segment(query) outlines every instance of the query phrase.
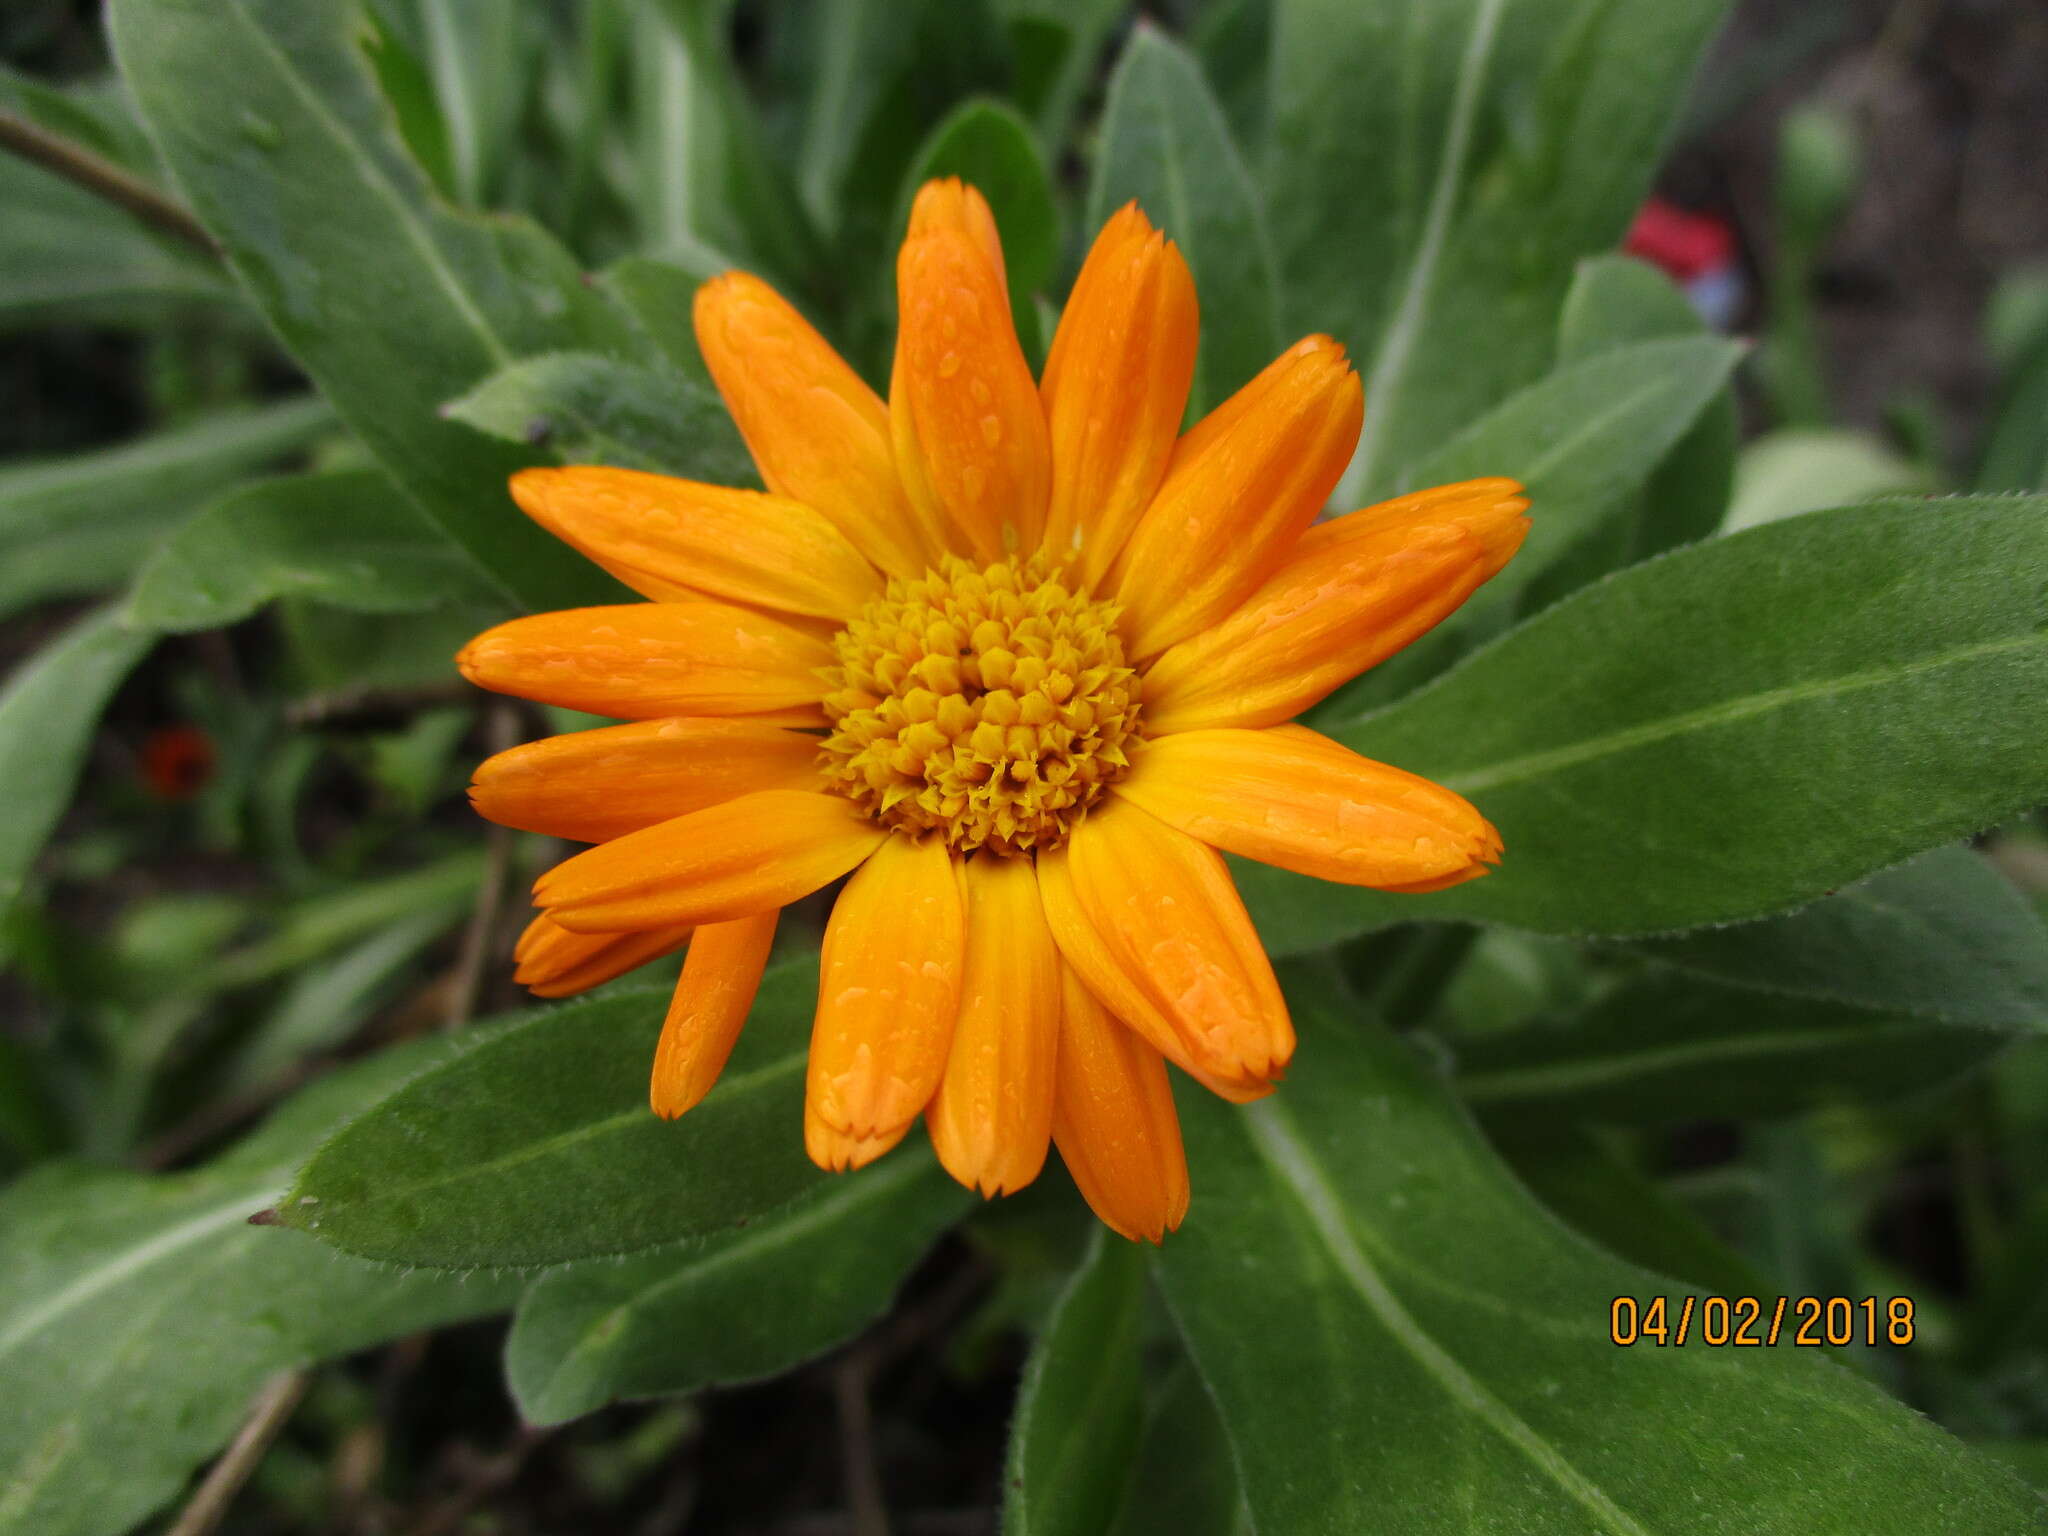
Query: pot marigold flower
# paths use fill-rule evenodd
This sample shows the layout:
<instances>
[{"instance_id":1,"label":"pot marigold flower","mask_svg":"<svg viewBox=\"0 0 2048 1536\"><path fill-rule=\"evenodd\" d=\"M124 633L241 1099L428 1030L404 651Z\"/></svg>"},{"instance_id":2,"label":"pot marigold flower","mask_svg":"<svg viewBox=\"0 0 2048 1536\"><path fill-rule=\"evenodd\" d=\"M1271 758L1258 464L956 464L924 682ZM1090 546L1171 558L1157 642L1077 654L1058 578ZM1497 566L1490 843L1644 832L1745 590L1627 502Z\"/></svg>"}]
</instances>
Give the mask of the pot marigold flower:
<instances>
[{"instance_id":1,"label":"pot marigold flower","mask_svg":"<svg viewBox=\"0 0 2048 1536\"><path fill-rule=\"evenodd\" d=\"M807 1083L804 1142L821 1167L853 1169L891 1149L922 1115L941 1162L959 1182L992 1196L1028 1185L1054 1144L1095 1212L1120 1234L1157 1241L1184 1217L1190 1187L1166 1064L1237 1102L1271 1092L1295 1046L1282 994L1218 850L1334 881L1398 891L1434 890L1483 874L1502 852L1495 830L1460 796L1290 723L1298 713L1432 627L1508 561L1528 525L1520 486L1498 478L1427 490L1317 524L1361 429L1360 382L1334 340L1309 336L1183 433L1197 341L1196 293L1182 254L1131 204L1110 219L1086 259L1037 382L1015 338L996 224L978 191L951 179L921 189L898 263L900 327L888 401L874 394L789 304L756 278L732 272L701 288L694 317L701 351L768 489L756 493L601 466L524 470L512 496L536 520L651 601L518 618L478 636L458 660L477 685L630 722L520 746L481 765L471 795L482 814L502 824L596 844L541 877L518 975L543 995L565 995L689 944L652 1073L652 1108L675 1117L710 1091L751 1004L782 907L848 874L826 929Z\"/></svg>"}]
</instances>

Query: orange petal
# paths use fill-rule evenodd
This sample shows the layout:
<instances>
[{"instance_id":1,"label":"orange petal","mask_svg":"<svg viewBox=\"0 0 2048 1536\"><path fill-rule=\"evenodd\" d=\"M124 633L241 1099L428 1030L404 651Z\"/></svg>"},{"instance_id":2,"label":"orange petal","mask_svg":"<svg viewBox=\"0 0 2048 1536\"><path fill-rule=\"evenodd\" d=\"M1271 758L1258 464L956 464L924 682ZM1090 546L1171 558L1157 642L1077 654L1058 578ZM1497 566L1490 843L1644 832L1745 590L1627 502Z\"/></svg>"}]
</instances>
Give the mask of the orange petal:
<instances>
[{"instance_id":1,"label":"orange petal","mask_svg":"<svg viewBox=\"0 0 2048 1536\"><path fill-rule=\"evenodd\" d=\"M722 1071L754 1001L774 937L780 911L773 909L755 916L704 925L694 934L657 1046L650 1082L650 1103L657 1116L672 1119L694 1107L709 1092Z\"/></svg>"},{"instance_id":2,"label":"orange petal","mask_svg":"<svg viewBox=\"0 0 2048 1536\"><path fill-rule=\"evenodd\" d=\"M455 658L462 674L478 687L622 720L677 715L764 715L779 723L823 724L819 670L832 662L832 650L823 640L751 610L709 601L593 607L536 614L501 624L472 640Z\"/></svg>"},{"instance_id":3,"label":"orange petal","mask_svg":"<svg viewBox=\"0 0 2048 1536\"><path fill-rule=\"evenodd\" d=\"M1069 967L1062 966L1063 1009L1058 1050L1053 1135L1065 1165L1098 1218L1124 1238L1157 1243L1180 1224L1189 1206L1190 1184L1178 1118L1161 1053L1108 1013Z\"/></svg>"},{"instance_id":4,"label":"orange petal","mask_svg":"<svg viewBox=\"0 0 2048 1536\"><path fill-rule=\"evenodd\" d=\"M541 876L534 886L535 899L564 927L581 932L620 931L658 926L723 922L776 909L815 890L856 866L889 834L838 796L789 790L770 790L749 794L622 836L578 854Z\"/></svg>"},{"instance_id":5,"label":"orange petal","mask_svg":"<svg viewBox=\"0 0 2048 1536\"><path fill-rule=\"evenodd\" d=\"M966 962L959 1014L941 1082L926 1115L931 1139L942 1165L958 1182L987 1196L1011 1193L1029 1184L1041 1170L1050 1141L1061 1003L1058 952L1046 927L1031 859L979 856L965 863L967 899Z\"/></svg>"},{"instance_id":6,"label":"orange petal","mask_svg":"<svg viewBox=\"0 0 2048 1536\"><path fill-rule=\"evenodd\" d=\"M1294 1049L1294 1032L1270 964L1218 853L1118 797L1080 822L1062 848L1039 857L1038 869L1047 918L1063 955L1105 1006L1211 1089L1240 1101L1258 1096L1283 1073Z\"/></svg>"},{"instance_id":7,"label":"orange petal","mask_svg":"<svg viewBox=\"0 0 2048 1536\"><path fill-rule=\"evenodd\" d=\"M1177 446L1163 483L1122 552L1120 589L1127 652L1146 658L1218 620L1253 591L1282 560L1324 506L1355 449L1362 418L1361 384L1334 341L1305 350L1297 347L1265 370L1218 410L1230 413L1222 428L1194 430L1195 447Z\"/></svg>"},{"instance_id":8,"label":"orange petal","mask_svg":"<svg viewBox=\"0 0 2048 1536\"><path fill-rule=\"evenodd\" d=\"M731 272L708 282L698 291L694 311L696 335L706 364L770 491L803 503L822 515L884 572L908 577L923 574L937 552L922 548L893 465L888 408L802 316L766 284L749 274Z\"/></svg>"},{"instance_id":9,"label":"orange petal","mask_svg":"<svg viewBox=\"0 0 2048 1536\"><path fill-rule=\"evenodd\" d=\"M514 980L540 997L566 998L607 982L681 947L693 931L687 927L666 927L634 932L591 934L571 933L542 912L533 919L514 948Z\"/></svg>"},{"instance_id":10,"label":"orange petal","mask_svg":"<svg viewBox=\"0 0 2048 1536\"><path fill-rule=\"evenodd\" d=\"M1494 831L1469 801L1425 779L1371 760L1302 727L1281 730L1211 729L1171 735L1149 742L1134 757L1132 772L1114 786L1116 793L1168 825L1217 848L1323 880L1386 889L1431 882L1471 870L1498 849Z\"/></svg>"},{"instance_id":11,"label":"orange petal","mask_svg":"<svg viewBox=\"0 0 2048 1536\"><path fill-rule=\"evenodd\" d=\"M1457 608L1511 557L1527 528L1526 501L1513 481L1491 479L1425 491L1314 526L1303 536L1285 562L1231 614L1162 654L1144 678L1146 720L1156 734L1219 726L1265 726L1287 720L1425 633Z\"/></svg>"},{"instance_id":12,"label":"orange petal","mask_svg":"<svg viewBox=\"0 0 2048 1536\"><path fill-rule=\"evenodd\" d=\"M1091 587L1105 575L1158 488L1173 450L1194 373L1198 333L1198 311L1194 283L1182 255L1131 202L1106 222L1076 280L1047 359L1040 388L1051 442L1052 485L1044 547L1059 558L1078 560L1084 585Z\"/></svg>"},{"instance_id":13,"label":"orange petal","mask_svg":"<svg viewBox=\"0 0 2048 1536\"><path fill-rule=\"evenodd\" d=\"M941 838L890 837L855 874L836 901L823 943L819 994L809 1058L806 1117L859 1140L886 1137L912 1123L929 1103L943 1073L959 1007L965 940L964 900L956 861Z\"/></svg>"},{"instance_id":14,"label":"orange petal","mask_svg":"<svg viewBox=\"0 0 2048 1536\"><path fill-rule=\"evenodd\" d=\"M828 1172L852 1171L874 1161L900 1143L909 1130L908 1124L887 1134L870 1137L857 1137L835 1130L814 1116L807 1106L805 1124L805 1144L807 1153L814 1163Z\"/></svg>"},{"instance_id":15,"label":"orange petal","mask_svg":"<svg viewBox=\"0 0 2048 1536\"><path fill-rule=\"evenodd\" d=\"M1036 550L1044 529L1050 474L1046 424L1038 393L1016 337L1003 277L973 232L934 218L908 236L898 260L899 330L890 408L900 471L908 488L942 518L952 549L990 561Z\"/></svg>"},{"instance_id":16,"label":"orange petal","mask_svg":"<svg viewBox=\"0 0 2048 1536\"><path fill-rule=\"evenodd\" d=\"M1007 289L1006 271L999 230L992 211L979 189L955 176L928 181L921 186L914 199L908 223L906 239L950 229L966 234L990 265L998 281Z\"/></svg>"},{"instance_id":17,"label":"orange petal","mask_svg":"<svg viewBox=\"0 0 2048 1536\"><path fill-rule=\"evenodd\" d=\"M510 481L513 499L530 517L640 593L657 601L682 601L709 596L813 618L845 622L883 588L878 573L835 526L806 505L786 498L620 468L576 466L520 470Z\"/></svg>"},{"instance_id":18,"label":"orange petal","mask_svg":"<svg viewBox=\"0 0 2048 1536\"><path fill-rule=\"evenodd\" d=\"M1369 537L1380 538L1399 530L1416 530L1447 525L1459 527L1479 541L1485 551L1483 581L1498 573L1519 549L1529 529L1528 498L1521 483L1505 477L1489 477L1425 488L1318 524L1306 532L1290 559Z\"/></svg>"},{"instance_id":19,"label":"orange petal","mask_svg":"<svg viewBox=\"0 0 2048 1536\"><path fill-rule=\"evenodd\" d=\"M746 718L667 718L575 732L528 743L494 755L477 767L469 796L478 813L502 825L576 841L602 842L760 789L817 789L817 738Z\"/></svg>"}]
</instances>

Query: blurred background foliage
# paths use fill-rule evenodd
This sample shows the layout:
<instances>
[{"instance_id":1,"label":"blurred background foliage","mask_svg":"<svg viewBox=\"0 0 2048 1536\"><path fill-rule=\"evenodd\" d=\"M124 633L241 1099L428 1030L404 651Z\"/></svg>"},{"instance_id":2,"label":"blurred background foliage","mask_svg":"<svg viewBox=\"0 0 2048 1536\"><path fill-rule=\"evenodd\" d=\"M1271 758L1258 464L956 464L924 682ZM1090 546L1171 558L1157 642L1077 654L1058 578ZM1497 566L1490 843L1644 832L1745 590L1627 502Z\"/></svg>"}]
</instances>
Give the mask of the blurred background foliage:
<instances>
[{"instance_id":1,"label":"blurred background foliage","mask_svg":"<svg viewBox=\"0 0 2048 1536\"><path fill-rule=\"evenodd\" d=\"M1458 432L1548 371L1663 338L1641 372L1670 393L1629 477L1557 484L1586 514L1525 587L1333 701L1336 721L1403 694L1475 642L1606 572L1696 538L1890 494L2038 490L2048 483L2047 13L1997 0L1741 0L1716 32L1716 7L1588 7L1577 31L1481 0L1525 86L1467 120L1486 173L1448 224L1404 177L1430 146L1331 145L1381 108L1332 115L1358 58L1317 52L1316 5L1206 0L1128 8L1105 0L818 0L818 4L370 0L349 16L362 79L332 83L337 117L387 114L410 165L363 173L422 213L409 251L364 200L360 250L311 275L293 240L206 183L199 109L150 102L152 142L87 0L12 0L0 18L0 326L0 631L11 679L1 696L0 1173L17 1180L0 1347L17 1386L38 1366L39 1263L63 1270L64 1215L104 1209L148 1243L204 1235L211 1264L136 1296L116 1286L48 1347L94 1359L66 1440L36 1398L0 1410L0 1531L120 1531L175 1505L240 1423L284 1427L227 1519L233 1531L859 1530L990 1531L1062 1389L1059 1352L1141 1340L1151 1385L1112 1416L1119 1471L1075 1508L1009 1512L1016 1529L1227 1529L1246 1517L1217 1420L1128 1254L1091 1250L1082 1207L1058 1176L937 1236L958 1209L916 1205L907 1244L778 1359L704 1339L712 1364L577 1382L547 1340L594 1304L566 1280L522 1311L503 1387L510 1277L448 1281L338 1263L308 1241L243 1228L331 1123L436 1056L444 1028L522 1004L506 978L523 882L561 850L478 826L461 791L481 753L572 721L477 696L451 677L454 647L507 608L602 590L476 489L538 454L751 476L688 337L694 283L737 262L780 283L879 386L893 333L891 261L913 187L933 173L974 179L1002 220L1021 336L1035 362L1105 200L1136 194L1187 250L1205 301L1200 401L1213 404L1300 330L1335 329L1360 358L1375 415L1348 489L1358 501L1458 455ZM1943 973L1806 984L1710 931L1666 941L1594 943L1453 923L1380 928L1334 953L1371 1006L1448 1062L1513 1174L1579 1233L1648 1268L1723 1290L1916 1296L1921 1342L1840 1357L1906 1403L2048 1485L2048 995L2038 963L2048 835L2023 815L1973 853L1949 847L1871 882L1852 937L1793 930L1787 954L1888 943L1887 916L1960 929ZM271 156L307 221L357 195L272 112L225 31L219 85L237 125L217 157ZM1530 1067L1621 1057L1651 1014L1705 1066L1675 1081L1624 1063L1607 1098L1528 1091ZM1659 200L1705 219L1705 235L1630 240L1754 351L1739 372L1665 275L1611 253L1652 178ZM427 315L403 370L363 318L453 271L475 285L478 334ZM1662 163L1586 151L1638 108L1583 85L1635 70L1641 94L1681 101ZM1449 275L1425 303L1372 261L1436 241ZM271 1299L298 1296L324 1320L250 1327ZM1048 1321L1017 1433L1009 1431L1019 1371ZM880 1222L924 1169L871 1190ZM150 6L116 13L152 49ZM472 225L446 208L528 216Z\"/></svg>"}]
</instances>

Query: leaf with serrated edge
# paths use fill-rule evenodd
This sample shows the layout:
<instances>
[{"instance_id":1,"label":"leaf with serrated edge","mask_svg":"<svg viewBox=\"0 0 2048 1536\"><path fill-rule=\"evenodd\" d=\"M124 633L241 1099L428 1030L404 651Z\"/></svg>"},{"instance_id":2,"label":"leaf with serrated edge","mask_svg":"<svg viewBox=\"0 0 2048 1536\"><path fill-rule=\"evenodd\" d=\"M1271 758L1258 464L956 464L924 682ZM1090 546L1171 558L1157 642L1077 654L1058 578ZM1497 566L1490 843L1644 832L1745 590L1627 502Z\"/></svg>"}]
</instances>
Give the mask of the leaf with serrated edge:
<instances>
[{"instance_id":1,"label":"leaf with serrated edge","mask_svg":"<svg viewBox=\"0 0 2048 1536\"><path fill-rule=\"evenodd\" d=\"M2037 1531L2040 1503L2016 1480L1857 1376L1810 1350L1705 1347L1615 1347L1609 1333L1613 1298L1683 1294L1683 1288L1587 1246L1532 1202L1406 1043L1354 1011L1328 984L1291 968L1287 986L1303 1038L1286 1086L1270 1099L1238 1109L1200 1095L1186 1107L1189 1150L1200 1190L1184 1226L1162 1251L1157 1268L1173 1315L1220 1407L1259 1529L1400 1533L1472 1528L1473 1511L1496 1511L1499 1530L1705 1536L1866 1536L1870 1531Z\"/></svg>"}]
</instances>

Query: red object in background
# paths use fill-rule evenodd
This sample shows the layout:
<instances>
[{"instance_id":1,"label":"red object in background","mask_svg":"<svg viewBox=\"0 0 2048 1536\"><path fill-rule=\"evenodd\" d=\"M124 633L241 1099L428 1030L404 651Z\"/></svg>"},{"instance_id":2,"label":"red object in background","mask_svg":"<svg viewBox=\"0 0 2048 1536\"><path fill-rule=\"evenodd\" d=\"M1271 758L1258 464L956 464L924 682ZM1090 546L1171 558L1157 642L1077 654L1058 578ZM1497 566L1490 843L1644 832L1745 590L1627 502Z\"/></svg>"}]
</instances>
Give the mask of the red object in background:
<instances>
[{"instance_id":1,"label":"red object in background","mask_svg":"<svg viewBox=\"0 0 2048 1536\"><path fill-rule=\"evenodd\" d=\"M1727 223L1710 215L1694 213L1654 197L1643 206L1625 240L1624 250L1656 265L1683 285L1733 265L1736 239Z\"/></svg>"},{"instance_id":2,"label":"red object in background","mask_svg":"<svg viewBox=\"0 0 2048 1536\"><path fill-rule=\"evenodd\" d=\"M155 730L144 742L141 755L141 773L146 786L155 797L168 801L180 801L192 798L211 780L217 760L213 741L203 729L188 724Z\"/></svg>"}]
</instances>

